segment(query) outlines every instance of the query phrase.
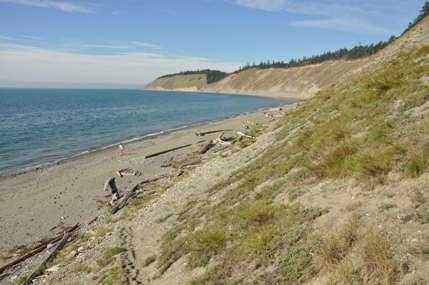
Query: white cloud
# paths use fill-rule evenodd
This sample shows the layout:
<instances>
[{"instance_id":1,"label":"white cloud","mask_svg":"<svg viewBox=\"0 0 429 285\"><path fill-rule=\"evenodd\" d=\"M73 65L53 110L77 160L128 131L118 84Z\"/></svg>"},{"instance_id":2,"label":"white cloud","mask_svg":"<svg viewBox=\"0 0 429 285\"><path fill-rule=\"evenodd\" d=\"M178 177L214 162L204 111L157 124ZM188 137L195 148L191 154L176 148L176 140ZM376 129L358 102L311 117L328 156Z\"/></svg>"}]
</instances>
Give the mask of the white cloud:
<instances>
[{"instance_id":1,"label":"white cloud","mask_svg":"<svg viewBox=\"0 0 429 285\"><path fill-rule=\"evenodd\" d=\"M247 7L257 9L268 11L280 11L285 9L286 5L290 3L290 1L284 0L236 0L236 4Z\"/></svg>"},{"instance_id":2,"label":"white cloud","mask_svg":"<svg viewBox=\"0 0 429 285\"><path fill-rule=\"evenodd\" d=\"M68 2L61 2L46 0L0 0L0 2L6 2L18 4L31 6L43 8L56 8L66 12L74 12L93 13L93 11L92 11L86 7L72 3Z\"/></svg>"},{"instance_id":3,"label":"white cloud","mask_svg":"<svg viewBox=\"0 0 429 285\"><path fill-rule=\"evenodd\" d=\"M86 48L91 48L91 49L95 48L112 49L129 49L133 48L131 46L117 45L100 45L92 44L88 44L83 46Z\"/></svg>"},{"instance_id":4,"label":"white cloud","mask_svg":"<svg viewBox=\"0 0 429 285\"><path fill-rule=\"evenodd\" d=\"M156 45L147 43L143 43L138 41L132 41L131 43L135 45L136 46L141 47L145 47L150 48L154 50L156 50L160 49L160 47Z\"/></svg>"},{"instance_id":5,"label":"white cloud","mask_svg":"<svg viewBox=\"0 0 429 285\"><path fill-rule=\"evenodd\" d=\"M372 34L387 35L392 34L392 31L379 27L373 25L362 20L362 19L347 17L337 17L321 20L312 20L292 21L291 24L292 26L301 27L305 27L320 28L325 29L336 30L361 34Z\"/></svg>"},{"instance_id":6,"label":"white cloud","mask_svg":"<svg viewBox=\"0 0 429 285\"><path fill-rule=\"evenodd\" d=\"M74 82L89 83L93 82L104 83L131 84L146 84L158 77L167 74L175 73L186 70L195 70L208 68L231 72L237 69L243 63L229 62L213 62L206 58L182 57L157 53L131 52L112 55L99 55L77 54L65 52L50 51L30 46L19 45L10 43L0 43L0 80L11 80L39 82L60 82L69 83Z\"/></svg>"},{"instance_id":7,"label":"white cloud","mask_svg":"<svg viewBox=\"0 0 429 285\"><path fill-rule=\"evenodd\" d=\"M301 27L308 27L343 31L357 33L380 34L385 35L394 33L383 27L383 21L397 13L397 3L392 5L383 0L376 1L362 0L272 0L235 0L236 4L241 6L268 11L289 13L298 19L289 22L292 26ZM407 5L403 1L401 5Z\"/></svg>"}]
</instances>

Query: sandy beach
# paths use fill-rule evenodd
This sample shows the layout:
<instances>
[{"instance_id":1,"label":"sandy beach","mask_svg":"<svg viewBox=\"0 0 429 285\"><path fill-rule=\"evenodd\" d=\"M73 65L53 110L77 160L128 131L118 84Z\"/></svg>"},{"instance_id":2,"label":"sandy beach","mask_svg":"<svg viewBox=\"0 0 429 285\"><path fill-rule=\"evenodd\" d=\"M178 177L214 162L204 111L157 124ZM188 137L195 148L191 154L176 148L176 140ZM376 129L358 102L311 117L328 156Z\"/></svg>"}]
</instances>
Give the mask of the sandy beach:
<instances>
[{"instance_id":1,"label":"sandy beach","mask_svg":"<svg viewBox=\"0 0 429 285\"><path fill-rule=\"evenodd\" d=\"M236 131L245 132L244 122L248 121L262 124L267 122L273 118L265 114L270 110L262 110L255 112L204 124L188 127L139 140L125 145L124 155L121 156L118 146L67 159L53 165L24 173L0 178L0 189L2 206L0 210L0 251L2 257L11 256L17 247L23 245L30 246L42 238L52 236L59 232L63 227L87 223L97 217L110 215L105 203L109 201L111 196L109 192L104 191L104 183L110 178L115 177L116 185L121 193L131 188L136 183L164 175L173 177L179 170L171 166L164 167L170 161L179 161L184 159L191 153L195 153L207 142L219 136L223 133L225 137L236 136ZM142 174L136 176L127 176L119 177L116 172L123 168L134 169ZM148 158L146 156L185 145L189 146ZM196 136L197 132L208 132L216 130L228 130L223 132L216 132L202 136ZM11 259L1 259L0 265L8 263ZM287 105L282 107L283 112L295 105Z\"/></svg>"}]
</instances>

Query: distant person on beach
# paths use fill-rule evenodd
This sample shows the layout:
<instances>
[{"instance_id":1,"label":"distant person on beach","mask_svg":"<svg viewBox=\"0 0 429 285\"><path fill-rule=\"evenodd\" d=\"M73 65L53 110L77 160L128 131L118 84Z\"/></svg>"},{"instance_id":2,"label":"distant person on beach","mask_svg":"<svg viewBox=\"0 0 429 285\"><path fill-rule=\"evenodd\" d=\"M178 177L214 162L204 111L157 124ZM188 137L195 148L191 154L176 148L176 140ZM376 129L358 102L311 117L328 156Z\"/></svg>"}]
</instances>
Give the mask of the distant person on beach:
<instances>
[{"instance_id":1,"label":"distant person on beach","mask_svg":"<svg viewBox=\"0 0 429 285\"><path fill-rule=\"evenodd\" d=\"M122 143L119 144L119 149L121 153L121 157L124 153L124 147Z\"/></svg>"}]
</instances>

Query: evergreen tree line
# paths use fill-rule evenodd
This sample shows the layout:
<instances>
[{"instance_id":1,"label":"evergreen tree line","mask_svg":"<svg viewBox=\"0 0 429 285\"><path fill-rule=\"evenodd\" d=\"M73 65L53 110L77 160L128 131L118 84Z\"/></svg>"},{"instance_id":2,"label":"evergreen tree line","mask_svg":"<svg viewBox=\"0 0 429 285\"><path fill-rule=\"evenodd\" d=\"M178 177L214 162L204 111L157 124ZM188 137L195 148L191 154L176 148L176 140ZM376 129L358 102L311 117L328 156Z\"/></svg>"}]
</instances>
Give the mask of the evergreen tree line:
<instances>
[{"instance_id":1,"label":"evergreen tree line","mask_svg":"<svg viewBox=\"0 0 429 285\"><path fill-rule=\"evenodd\" d=\"M376 53L384 48L398 38L392 35L387 42L380 41L378 44L373 44L364 46L360 45L351 49L343 48L333 52L326 52L321 55L313 56L309 58L305 57L301 59L292 59L286 63L282 61L262 62L257 65L254 62L251 66L248 62L245 66L239 68L239 70L233 72L230 74L238 73L253 68L261 69L276 68L287 68L296 67L320 63L330 60L353 60L370 56ZM204 69L205 70L190 71L186 71L174 74L165 75L159 78L172 77L176 75L185 75L206 74L207 78L207 85L221 80L229 75L228 73L216 70ZM412 22L410 22L408 28L403 33L403 34L416 25L426 17L429 15L429 1L426 1L417 18Z\"/></svg>"},{"instance_id":2,"label":"evergreen tree line","mask_svg":"<svg viewBox=\"0 0 429 285\"><path fill-rule=\"evenodd\" d=\"M165 78L172 77L176 75L193 75L206 74L206 78L207 84L210 84L221 80L229 75L228 73L216 70L204 69L205 70L190 71L186 71L162 76L159 78Z\"/></svg>"},{"instance_id":3,"label":"evergreen tree line","mask_svg":"<svg viewBox=\"0 0 429 285\"><path fill-rule=\"evenodd\" d=\"M343 48L333 52L326 52L321 55L313 56L309 58L305 57L301 59L292 59L286 63L282 61L262 62L257 65L254 62L251 66L249 63L245 66L239 68L239 70L233 73L238 73L245 70L253 68L261 69L274 68L287 68L303 66L312 64L321 63L330 60L353 60L370 56L376 53L388 45L395 40L396 40L396 36L391 36L389 40L385 42L381 41L377 44L373 44L365 46L360 45L355 47L351 49Z\"/></svg>"},{"instance_id":4,"label":"evergreen tree line","mask_svg":"<svg viewBox=\"0 0 429 285\"><path fill-rule=\"evenodd\" d=\"M415 26L427 16L429 15L429 2L427 1L426 1L421 10L420 13L416 19L412 22L410 22L408 27L403 33L403 34L409 30L413 27Z\"/></svg>"}]
</instances>

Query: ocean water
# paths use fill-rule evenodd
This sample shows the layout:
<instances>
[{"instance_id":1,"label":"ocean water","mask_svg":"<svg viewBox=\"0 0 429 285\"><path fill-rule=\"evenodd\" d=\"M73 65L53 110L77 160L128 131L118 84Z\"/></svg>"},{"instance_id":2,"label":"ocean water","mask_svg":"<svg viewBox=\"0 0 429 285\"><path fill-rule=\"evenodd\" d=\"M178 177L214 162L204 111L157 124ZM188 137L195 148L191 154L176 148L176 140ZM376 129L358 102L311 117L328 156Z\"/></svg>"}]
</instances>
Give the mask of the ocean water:
<instances>
[{"instance_id":1,"label":"ocean water","mask_svg":"<svg viewBox=\"0 0 429 285\"><path fill-rule=\"evenodd\" d=\"M0 176L25 170L73 156L103 148L122 142L126 142L169 130L225 118L257 110L297 102L260 97L224 94L126 90L62 89L0 89Z\"/></svg>"}]
</instances>

